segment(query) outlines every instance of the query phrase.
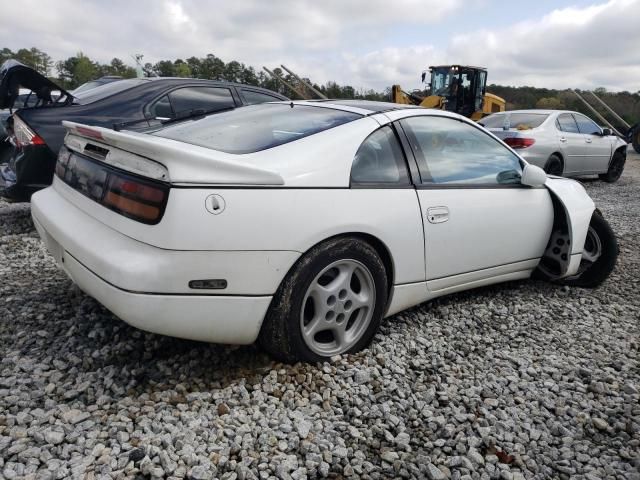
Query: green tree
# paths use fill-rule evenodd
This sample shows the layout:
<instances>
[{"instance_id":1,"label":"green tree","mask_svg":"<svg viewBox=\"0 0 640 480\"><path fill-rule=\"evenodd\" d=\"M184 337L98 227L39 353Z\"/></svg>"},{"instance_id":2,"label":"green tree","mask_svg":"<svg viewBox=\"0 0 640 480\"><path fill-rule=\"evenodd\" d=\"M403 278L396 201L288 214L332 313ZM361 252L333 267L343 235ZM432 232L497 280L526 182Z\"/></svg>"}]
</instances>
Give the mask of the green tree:
<instances>
[{"instance_id":1,"label":"green tree","mask_svg":"<svg viewBox=\"0 0 640 480\"><path fill-rule=\"evenodd\" d=\"M179 59L174 62L173 69L173 75L177 77L187 78L191 77L191 70L188 64L183 61L183 60Z\"/></svg>"},{"instance_id":2,"label":"green tree","mask_svg":"<svg viewBox=\"0 0 640 480\"><path fill-rule=\"evenodd\" d=\"M153 69L156 74L161 77L169 77L174 76L174 63L169 60L161 60L154 65Z\"/></svg>"}]
</instances>

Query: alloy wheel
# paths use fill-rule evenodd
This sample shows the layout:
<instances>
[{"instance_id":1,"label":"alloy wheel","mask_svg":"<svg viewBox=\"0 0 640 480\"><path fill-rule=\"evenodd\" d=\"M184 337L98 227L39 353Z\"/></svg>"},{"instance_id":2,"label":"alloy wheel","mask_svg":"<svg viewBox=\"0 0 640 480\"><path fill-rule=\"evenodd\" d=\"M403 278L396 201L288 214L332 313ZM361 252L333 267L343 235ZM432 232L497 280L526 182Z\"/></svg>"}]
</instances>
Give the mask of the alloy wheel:
<instances>
[{"instance_id":1,"label":"alloy wheel","mask_svg":"<svg viewBox=\"0 0 640 480\"><path fill-rule=\"evenodd\" d=\"M300 323L303 340L314 353L324 356L329 356L347 352L360 340L370 324L376 304L376 291L373 276L366 266L354 259L344 259L333 262L323 269L310 284L305 294L300 315Z\"/></svg>"}]
</instances>

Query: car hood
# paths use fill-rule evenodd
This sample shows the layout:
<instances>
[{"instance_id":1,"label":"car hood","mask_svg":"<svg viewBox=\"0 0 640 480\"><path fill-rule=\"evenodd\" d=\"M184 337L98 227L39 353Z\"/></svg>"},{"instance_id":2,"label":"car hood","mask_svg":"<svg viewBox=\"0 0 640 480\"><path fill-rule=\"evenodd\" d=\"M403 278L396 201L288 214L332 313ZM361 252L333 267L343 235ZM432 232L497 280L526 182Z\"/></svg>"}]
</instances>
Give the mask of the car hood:
<instances>
[{"instance_id":1,"label":"car hood","mask_svg":"<svg viewBox=\"0 0 640 480\"><path fill-rule=\"evenodd\" d=\"M69 93L47 78L33 69L13 59L4 62L0 68L0 109L9 109L13 108L14 103L19 94L20 87L26 88L34 92L40 100L44 100L46 104L51 102L51 91L60 91L61 97L64 96L66 102L70 102L73 98Z\"/></svg>"}]
</instances>

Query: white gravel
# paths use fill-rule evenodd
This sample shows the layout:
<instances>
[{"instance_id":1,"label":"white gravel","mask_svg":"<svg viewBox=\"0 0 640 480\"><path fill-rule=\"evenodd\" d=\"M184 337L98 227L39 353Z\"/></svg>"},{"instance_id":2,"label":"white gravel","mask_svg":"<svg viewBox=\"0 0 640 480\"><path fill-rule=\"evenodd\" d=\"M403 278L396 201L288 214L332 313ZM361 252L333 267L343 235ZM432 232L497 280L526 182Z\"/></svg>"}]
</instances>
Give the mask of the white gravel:
<instances>
[{"instance_id":1,"label":"white gravel","mask_svg":"<svg viewBox=\"0 0 640 480\"><path fill-rule=\"evenodd\" d=\"M605 478L640 479L640 222L640 156L630 155L624 177L615 185L586 180L587 188L618 234L621 248L619 263L610 280L597 290L572 289L529 280L461 293L434 301L387 320L370 350L321 365L278 365L254 348L202 344L144 333L127 326L81 292L58 270L30 225L27 205L0 205L0 478L56 479L69 478L190 478L194 479L339 478L517 479L530 478L600 479Z\"/></svg>"}]
</instances>

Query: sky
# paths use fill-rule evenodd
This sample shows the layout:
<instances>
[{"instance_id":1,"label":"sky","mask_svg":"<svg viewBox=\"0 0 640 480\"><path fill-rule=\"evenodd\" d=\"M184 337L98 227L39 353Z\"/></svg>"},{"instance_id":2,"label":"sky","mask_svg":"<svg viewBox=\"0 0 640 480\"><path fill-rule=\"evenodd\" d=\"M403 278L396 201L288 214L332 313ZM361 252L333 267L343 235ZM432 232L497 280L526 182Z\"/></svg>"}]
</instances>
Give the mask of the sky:
<instances>
[{"instance_id":1,"label":"sky","mask_svg":"<svg viewBox=\"0 0 640 480\"><path fill-rule=\"evenodd\" d=\"M225 61L238 60L259 70L264 66L271 68L284 64L297 73L321 84L331 80L361 89L381 90L393 84L399 84L406 90L420 87L420 74L431 64L470 64L488 68L488 82L503 85L590 89L601 87L614 91L626 90L634 92L640 90L640 0L385 0L108 0L22 0L3 3L0 24L0 46L14 49L36 47L46 52L56 60L64 59L81 51L93 59L106 63L116 56L133 65L132 54L143 53L145 62L214 54Z\"/></svg>"}]
</instances>

